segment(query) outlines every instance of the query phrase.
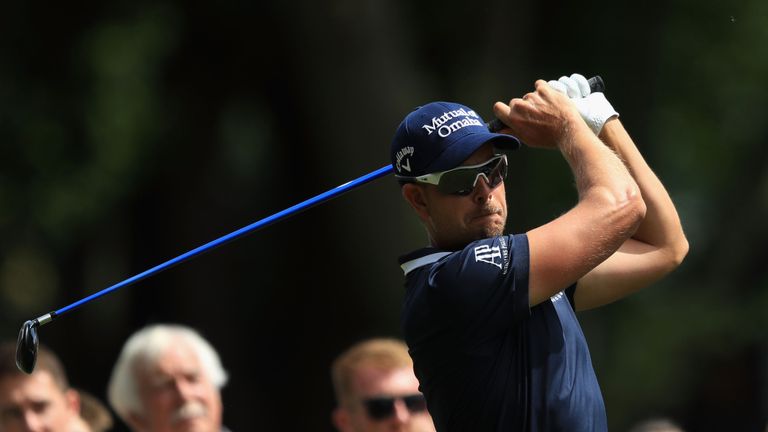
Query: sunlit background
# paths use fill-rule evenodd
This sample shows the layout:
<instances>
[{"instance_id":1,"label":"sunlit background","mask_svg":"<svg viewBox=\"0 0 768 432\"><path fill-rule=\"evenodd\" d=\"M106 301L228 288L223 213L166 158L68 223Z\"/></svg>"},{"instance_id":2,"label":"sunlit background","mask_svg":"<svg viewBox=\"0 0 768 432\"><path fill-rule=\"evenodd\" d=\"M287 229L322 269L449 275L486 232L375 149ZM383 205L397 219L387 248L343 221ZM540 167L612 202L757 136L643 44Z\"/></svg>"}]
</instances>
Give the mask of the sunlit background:
<instances>
[{"instance_id":1,"label":"sunlit background","mask_svg":"<svg viewBox=\"0 0 768 432\"><path fill-rule=\"evenodd\" d=\"M768 274L765 249L768 239L768 1L728 2L677 0L670 2L409 1L353 0L274 2L138 1L104 2L9 2L0 15L0 337L14 340L23 322L71 303L227 233L388 164L388 146L397 123L415 106L434 100L462 101L490 120L492 102L526 94L537 78L551 79L574 72L604 77L607 96L678 206L692 249L684 265L664 281L620 303L580 315L606 402L611 431L624 431L643 418L669 416L690 431L762 431L768 418ZM361 338L401 335L398 323L403 280L396 257L426 243L426 236L391 178L385 178L75 310L40 331L41 340L61 356L74 384L105 400L106 381L125 337L149 322L179 322L196 328L217 347L232 379L224 391L225 422L233 431L330 431L333 402L328 366L335 355ZM508 190L510 232L524 232L560 214L577 202L571 174L558 153L525 149L513 155Z\"/></svg>"}]
</instances>

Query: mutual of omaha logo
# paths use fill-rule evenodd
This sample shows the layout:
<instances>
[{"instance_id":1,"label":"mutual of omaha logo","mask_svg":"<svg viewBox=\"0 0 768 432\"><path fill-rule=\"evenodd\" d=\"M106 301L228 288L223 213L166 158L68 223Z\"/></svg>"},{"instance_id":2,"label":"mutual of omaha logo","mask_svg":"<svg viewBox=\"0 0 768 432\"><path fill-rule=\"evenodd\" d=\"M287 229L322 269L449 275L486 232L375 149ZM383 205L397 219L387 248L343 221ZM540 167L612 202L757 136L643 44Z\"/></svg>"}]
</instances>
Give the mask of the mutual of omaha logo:
<instances>
[{"instance_id":1,"label":"mutual of omaha logo","mask_svg":"<svg viewBox=\"0 0 768 432\"><path fill-rule=\"evenodd\" d=\"M462 108L461 109L444 112L441 116L433 117L430 124L424 124L422 127L430 136L436 129L439 136L444 138L450 135L451 133L468 126L483 126L478 115L472 110L468 111Z\"/></svg>"},{"instance_id":2,"label":"mutual of omaha logo","mask_svg":"<svg viewBox=\"0 0 768 432\"><path fill-rule=\"evenodd\" d=\"M482 262L496 266L501 269L502 268L502 264L501 260L502 256L501 251L499 246L482 245L474 248L476 262Z\"/></svg>"}]
</instances>

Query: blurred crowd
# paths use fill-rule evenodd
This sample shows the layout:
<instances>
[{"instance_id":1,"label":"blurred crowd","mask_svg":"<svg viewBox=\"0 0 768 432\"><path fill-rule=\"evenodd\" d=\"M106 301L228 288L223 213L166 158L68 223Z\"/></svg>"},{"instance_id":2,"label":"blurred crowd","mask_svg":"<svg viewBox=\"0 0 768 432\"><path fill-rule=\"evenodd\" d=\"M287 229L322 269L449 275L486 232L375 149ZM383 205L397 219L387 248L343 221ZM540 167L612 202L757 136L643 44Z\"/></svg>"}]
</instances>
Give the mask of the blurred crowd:
<instances>
[{"instance_id":1,"label":"blurred crowd","mask_svg":"<svg viewBox=\"0 0 768 432\"><path fill-rule=\"evenodd\" d=\"M119 421L131 431L142 432L229 432L223 421L223 404L221 390L227 382L228 375L215 348L196 330L180 324L153 324L139 330L126 340L106 385L107 403L70 383L64 366L56 354L46 346L39 347L35 368L31 374L23 372L16 366L16 341L6 341L0 347L0 432L104 432L112 430ZM397 430L419 432L435 432L405 342L389 338L372 338L354 344L339 355L329 368L337 405L330 417L332 425L341 432Z\"/></svg>"},{"instance_id":2,"label":"blurred crowd","mask_svg":"<svg viewBox=\"0 0 768 432\"><path fill-rule=\"evenodd\" d=\"M215 348L195 329L180 324L154 324L140 329L125 342L106 385L107 403L70 383L64 366L58 356L46 346L40 346L34 371L30 375L20 371L15 364L16 341L7 341L0 346L0 432L108 432L120 422L131 431L140 432L192 431L201 432L229 432L223 421L223 404L221 390L227 382L228 375ZM413 364L405 342L392 338L371 338L357 342L340 353L330 366L330 381L336 400L336 406L330 416L330 423L340 432L396 431L434 432L435 428L413 369ZM635 425L629 432L683 432L684 428L667 418L650 418Z\"/></svg>"}]
</instances>

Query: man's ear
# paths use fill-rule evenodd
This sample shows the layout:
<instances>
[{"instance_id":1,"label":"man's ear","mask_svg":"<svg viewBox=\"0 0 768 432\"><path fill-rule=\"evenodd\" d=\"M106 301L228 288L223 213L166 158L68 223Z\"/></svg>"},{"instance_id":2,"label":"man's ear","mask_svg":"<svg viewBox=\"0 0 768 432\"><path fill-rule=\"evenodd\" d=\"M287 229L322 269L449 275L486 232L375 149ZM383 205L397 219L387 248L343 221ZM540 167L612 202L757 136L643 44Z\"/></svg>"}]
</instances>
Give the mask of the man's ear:
<instances>
[{"instance_id":1,"label":"man's ear","mask_svg":"<svg viewBox=\"0 0 768 432\"><path fill-rule=\"evenodd\" d=\"M81 408L80 396L79 392L73 389L67 389L64 394L66 403L68 408L78 416L80 416Z\"/></svg>"},{"instance_id":2,"label":"man's ear","mask_svg":"<svg viewBox=\"0 0 768 432\"><path fill-rule=\"evenodd\" d=\"M404 198L414 210L422 221L428 221L430 216L429 213L425 190L418 185L411 183L407 183L402 186L401 192Z\"/></svg>"},{"instance_id":3,"label":"man's ear","mask_svg":"<svg viewBox=\"0 0 768 432\"><path fill-rule=\"evenodd\" d=\"M336 407L332 413L331 419L333 424L338 431L343 432L350 430L350 416L349 412L345 409L340 407Z\"/></svg>"}]
</instances>

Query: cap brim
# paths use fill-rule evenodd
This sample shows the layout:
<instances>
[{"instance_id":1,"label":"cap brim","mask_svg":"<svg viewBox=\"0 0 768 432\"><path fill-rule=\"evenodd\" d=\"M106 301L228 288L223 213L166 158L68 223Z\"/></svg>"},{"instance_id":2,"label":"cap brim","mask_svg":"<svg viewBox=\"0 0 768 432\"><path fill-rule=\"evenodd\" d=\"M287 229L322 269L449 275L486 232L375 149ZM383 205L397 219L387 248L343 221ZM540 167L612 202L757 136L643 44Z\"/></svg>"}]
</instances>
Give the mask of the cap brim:
<instances>
[{"instance_id":1,"label":"cap brim","mask_svg":"<svg viewBox=\"0 0 768 432\"><path fill-rule=\"evenodd\" d=\"M446 149L434 160L427 167L423 174L448 170L456 167L460 165L482 146L488 143L492 143L497 148L506 151L517 150L521 145L520 141L515 137L510 135L487 132L489 133L479 133L469 134L456 140L451 146Z\"/></svg>"}]
</instances>

